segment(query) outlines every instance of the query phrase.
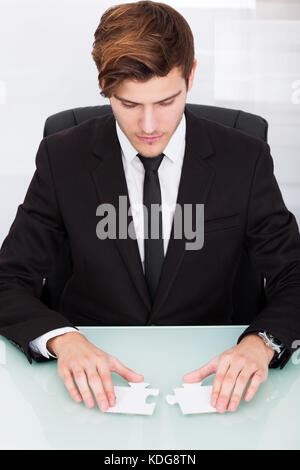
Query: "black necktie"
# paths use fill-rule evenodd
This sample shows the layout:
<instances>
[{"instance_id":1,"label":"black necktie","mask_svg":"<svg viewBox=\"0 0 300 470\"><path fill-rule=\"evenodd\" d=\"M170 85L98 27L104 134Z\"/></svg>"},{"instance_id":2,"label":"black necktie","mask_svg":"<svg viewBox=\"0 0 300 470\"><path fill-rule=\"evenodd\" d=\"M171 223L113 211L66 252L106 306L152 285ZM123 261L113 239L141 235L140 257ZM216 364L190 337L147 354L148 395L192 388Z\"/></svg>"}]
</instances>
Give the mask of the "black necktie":
<instances>
[{"instance_id":1,"label":"black necktie","mask_svg":"<svg viewBox=\"0 0 300 470\"><path fill-rule=\"evenodd\" d=\"M144 211L144 221L145 237L144 241L145 257L145 276L151 298L154 299L154 295L158 284L162 266L164 259L164 255L162 229L162 216L161 211L151 211L151 205L161 205L161 194L158 173L159 166L164 156L163 153L154 157L147 157L137 154L144 166L145 171L143 195L143 204L148 211ZM152 238L151 234L153 230L153 236L157 238ZM148 234L147 232L146 228L148 228Z\"/></svg>"}]
</instances>

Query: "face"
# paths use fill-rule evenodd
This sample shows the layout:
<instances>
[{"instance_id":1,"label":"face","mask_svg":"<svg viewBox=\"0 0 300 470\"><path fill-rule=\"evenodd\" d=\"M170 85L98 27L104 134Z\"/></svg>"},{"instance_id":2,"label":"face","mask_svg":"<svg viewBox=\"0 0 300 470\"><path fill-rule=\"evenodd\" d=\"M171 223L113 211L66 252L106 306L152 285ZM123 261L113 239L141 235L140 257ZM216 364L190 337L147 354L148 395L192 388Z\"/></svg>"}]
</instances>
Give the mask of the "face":
<instances>
[{"instance_id":1,"label":"face","mask_svg":"<svg viewBox=\"0 0 300 470\"><path fill-rule=\"evenodd\" d=\"M136 150L141 154L147 157L155 156L163 152L181 120L184 110L187 92L192 88L193 81L196 64L196 59L189 80L189 86L187 90L185 79L181 76L181 70L176 67L172 69L168 75L164 77L155 77L143 83L133 80L124 80L110 99L111 106L115 117L120 127Z\"/></svg>"}]
</instances>

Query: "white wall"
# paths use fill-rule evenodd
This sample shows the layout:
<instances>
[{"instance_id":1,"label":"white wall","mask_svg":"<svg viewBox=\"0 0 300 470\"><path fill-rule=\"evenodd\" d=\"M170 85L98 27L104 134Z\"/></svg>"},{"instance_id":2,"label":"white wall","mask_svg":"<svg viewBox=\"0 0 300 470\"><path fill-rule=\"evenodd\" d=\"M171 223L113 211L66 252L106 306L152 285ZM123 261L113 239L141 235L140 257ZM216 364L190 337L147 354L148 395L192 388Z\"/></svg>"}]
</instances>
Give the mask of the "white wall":
<instances>
[{"instance_id":1,"label":"white wall","mask_svg":"<svg viewBox=\"0 0 300 470\"><path fill-rule=\"evenodd\" d=\"M0 0L0 244L6 235L16 213L17 207L23 200L35 167L34 162L46 117L61 110L77 107L110 103L99 95L96 67L91 56L93 35L102 14L111 4L126 3L121 1L114 2L90 0ZM275 173L287 206L295 215L300 226L300 19L300 1L277 0L196 0L171 0L166 2L180 11L190 24L195 38L196 55L198 60L195 82L187 101L239 109L262 115L269 121L269 139L275 164Z\"/></svg>"}]
</instances>

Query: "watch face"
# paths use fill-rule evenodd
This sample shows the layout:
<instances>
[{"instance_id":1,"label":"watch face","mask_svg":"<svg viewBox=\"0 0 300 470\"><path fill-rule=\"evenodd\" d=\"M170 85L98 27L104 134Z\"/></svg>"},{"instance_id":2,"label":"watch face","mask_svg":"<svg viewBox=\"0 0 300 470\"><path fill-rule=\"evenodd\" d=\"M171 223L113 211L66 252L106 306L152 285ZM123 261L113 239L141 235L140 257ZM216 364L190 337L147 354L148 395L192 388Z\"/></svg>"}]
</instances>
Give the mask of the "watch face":
<instances>
[{"instance_id":1,"label":"watch face","mask_svg":"<svg viewBox=\"0 0 300 470\"><path fill-rule=\"evenodd\" d=\"M283 347L282 343L276 338L272 335L264 331L265 332L260 331L259 334L266 344L274 350L276 351L276 353L274 357L280 353L282 351Z\"/></svg>"},{"instance_id":2,"label":"watch face","mask_svg":"<svg viewBox=\"0 0 300 470\"><path fill-rule=\"evenodd\" d=\"M269 335L267 333L267 336L273 343L277 345L281 345L281 341L274 337L275 336Z\"/></svg>"}]
</instances>

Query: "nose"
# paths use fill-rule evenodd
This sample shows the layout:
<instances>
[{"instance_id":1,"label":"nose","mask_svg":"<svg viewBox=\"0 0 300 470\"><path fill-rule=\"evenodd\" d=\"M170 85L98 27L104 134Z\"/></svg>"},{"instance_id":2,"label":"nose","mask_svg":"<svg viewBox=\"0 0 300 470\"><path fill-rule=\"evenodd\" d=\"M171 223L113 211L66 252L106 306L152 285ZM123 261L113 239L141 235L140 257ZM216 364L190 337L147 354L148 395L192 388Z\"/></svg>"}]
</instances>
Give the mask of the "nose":
<instances>
[{"instance_id":1,"label":"nose","mask_svg":"<svg viewBox=\"0 0 300 470\"><path fill-rule=\"evenodd\" d=\"M141 129L144 136L147 136L156 135L156 130L158 127L157 125L158 123L154 110L150 108L145 108L142 112L142 117L141 115L139 123L140 129Z\"/></svg>"}]
</instances>

